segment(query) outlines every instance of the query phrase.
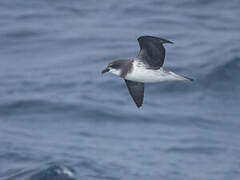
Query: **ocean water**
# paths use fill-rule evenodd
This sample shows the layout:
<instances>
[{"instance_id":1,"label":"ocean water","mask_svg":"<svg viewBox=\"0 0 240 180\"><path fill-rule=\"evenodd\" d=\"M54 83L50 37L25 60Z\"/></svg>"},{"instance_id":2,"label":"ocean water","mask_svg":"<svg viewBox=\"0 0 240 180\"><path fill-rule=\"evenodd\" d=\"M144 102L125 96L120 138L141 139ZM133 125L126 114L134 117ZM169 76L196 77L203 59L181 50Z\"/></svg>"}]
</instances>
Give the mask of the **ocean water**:
<instances>
[{"instance_id":1,"label":"ocean water","mask_svg":"<svg viewBox=\"0 0 240 180\"><path fill-rule=\"evenodd\" d=\"M240 25L240 4L238 0L181 0L162 1L158 0L139 1L135 0L110 1L86 0L77 1L57 0L25 1L21 0L0 0L0 150L0 180L7 180L164 180L238 180L240 176ZM123 80L109 74L102 76L100 72L112 60L136 56L140 48L136 40L141 35L159 36L171 40L174 44L166 44L166 58L164 66L180 74L191 77L196 81L191 83L183 82L173 82L146 85L144 105L138 110L130 96Z\"/></svg>"}]
</instances>

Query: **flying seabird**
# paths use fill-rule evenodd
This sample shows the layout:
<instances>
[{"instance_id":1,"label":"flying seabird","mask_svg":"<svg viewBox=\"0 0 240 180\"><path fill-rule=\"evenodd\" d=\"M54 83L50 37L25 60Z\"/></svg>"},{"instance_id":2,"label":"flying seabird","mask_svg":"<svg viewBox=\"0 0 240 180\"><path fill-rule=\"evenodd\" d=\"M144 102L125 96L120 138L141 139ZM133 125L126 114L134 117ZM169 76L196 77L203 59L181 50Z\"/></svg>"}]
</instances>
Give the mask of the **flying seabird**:
<instances>
[{"instance_id":1,"label":"flying seabird","mask_svg":"<svg viewBox=\"0 0 240 180\"><path fill-rule=\"evenodd\" d=\"M129 92L138 108L142 106L144 95L144 83L153 83L167 81L193 81L193 79L186 77L178 75L177 74L162 67L164 62L165 54L165 49L163 45L165 43L169 43L173 44L173 42L159 37L147 36L142 36L138 38L138 42L140 47L140 52L136 58L126 59L122 59L116 60L108 64L108 65L102 72L102 73L110 72L115 75L119 76L125 80Z\"/></svg>"}]
</instances>

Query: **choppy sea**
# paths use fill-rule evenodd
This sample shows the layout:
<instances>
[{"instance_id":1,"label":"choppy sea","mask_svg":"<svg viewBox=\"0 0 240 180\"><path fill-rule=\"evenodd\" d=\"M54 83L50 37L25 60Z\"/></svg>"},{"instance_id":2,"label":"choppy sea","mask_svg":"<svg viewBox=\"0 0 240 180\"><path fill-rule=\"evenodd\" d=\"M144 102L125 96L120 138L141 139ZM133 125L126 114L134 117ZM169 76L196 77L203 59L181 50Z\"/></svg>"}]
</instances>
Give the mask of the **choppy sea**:
<instances>
[{"instance_id":1,"label":"choppy sea","mask_svg":"<svg viewBox=\"0 0 240 180\"><path fill-rule=\"evenodd\" d=\"M238 0L173 0L169 1L155 0L142 1L132 0L83 0L79 1L59 0L27 0L0 0L0 180L7 180L204 180L239 180L240 174L240 11L240 4ZM146 85L144 105L141 109L137 109L130 96L123 80L109 74L102 76L100 72L110 61L122 58L135 57L139 50L137 38L142 35L149 35L162 37L171 40L174 44L166 44L166 57L164 66L177 73L191 77L196 81L191 83L175 82Z\"/></svg>"}]
</instances>

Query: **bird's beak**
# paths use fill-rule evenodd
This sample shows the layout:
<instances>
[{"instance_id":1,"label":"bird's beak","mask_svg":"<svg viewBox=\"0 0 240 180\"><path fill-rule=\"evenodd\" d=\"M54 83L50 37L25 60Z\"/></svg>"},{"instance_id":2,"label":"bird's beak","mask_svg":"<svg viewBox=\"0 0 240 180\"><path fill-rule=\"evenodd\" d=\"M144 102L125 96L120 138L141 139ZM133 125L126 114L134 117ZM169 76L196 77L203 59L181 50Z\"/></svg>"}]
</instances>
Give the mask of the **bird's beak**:
<instances>
[{"instance_id":1,"label":"bird's beak","mask_svg":"<svg viewBox=\"0 0 240 180\"><path fill-rule=\"evenodd\" d=\"M110 70L111 69L107 68L103 70L102 73L103 74L110 71Z\"/></svg>"}]
</instances>

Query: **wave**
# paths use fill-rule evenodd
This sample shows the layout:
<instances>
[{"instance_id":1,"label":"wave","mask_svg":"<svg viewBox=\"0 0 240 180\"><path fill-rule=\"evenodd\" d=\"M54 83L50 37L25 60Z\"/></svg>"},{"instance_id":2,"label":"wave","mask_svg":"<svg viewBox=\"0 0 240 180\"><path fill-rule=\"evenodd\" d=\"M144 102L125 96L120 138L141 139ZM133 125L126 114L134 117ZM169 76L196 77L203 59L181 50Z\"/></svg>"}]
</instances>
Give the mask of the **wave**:
<instances>
[{"instance_id":1,"label":"wave","mask_svg":"<svg viewBox=\"0 0 240 180\"><path fill-rule=\"evenodd\" d=\"M226 63L213 68L210 72L206 74L202 80L203 85L208 88L211 89L221 91L227 90L232 89L230 90L239 89L239 80L240 70L239 72L240 66L240 59L239 57L235 57Z\"/></svg>"},{"instance_id":2,"label":"wave","mask_svg":"<svg viewBox=\"0 0 240 180\"><path fill-rule=\"evenodd\" d=\"M12 169L11 172L7 171L4 175L0 176L2 178L4 178L4 180L75 180L76 178L76 171L72 168L68 166L60 164L52 164L50 165L44 165L48 167L43 167L24 169Z\"/></svg>"},{"instance_id":3,"label":"wave","mask_svg":"<svg viewBox=\"0 0 240 180\"><path fill-rule=\"evenodd\" d=\"M12 102L8 103L4 103L0 104L0 114L6 116L14 114L16 115L30 113L34 113L32 112L39 113L46 113L51 112L60 111L60 112L64 110L66 113L66 111L70 111L75 109L75 106L70 104L65 104L57 102L52 102L47 100L39 99L26 99L22 100L16 100Z\"/></svg>"},{"instance_id":4,"label":"wave","mask_svg":"<svg viewBox=\"0 0 240 180\"><path fill-rule=\"evenodd\" d=\"M31 180L75 180L76 176L76 173L74 169L70 167L66 166L57 165L53 165L34 174L28 179Z\"/></svg>"},{"instance_id":5,"label":"wave","mask_svg":"<svg viewBox=\"0 0 240 180\"><path fill-rule=\"evenodd\" d=\"M166 150L168 151L165 152L170 153L174 153L174 154L178 153L185 154L183 153L189 154L191 153L196 154L200 154L209 156L209 154L216 155L216 154L224 152L226 150L223 148L217 147L205 146L207 147L202 146L198 146L184 147L178 147L174 146L176 147L172 147Z\"/></svg>"}]
</instances>

